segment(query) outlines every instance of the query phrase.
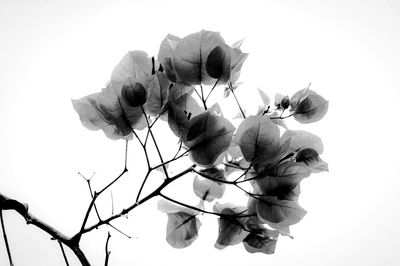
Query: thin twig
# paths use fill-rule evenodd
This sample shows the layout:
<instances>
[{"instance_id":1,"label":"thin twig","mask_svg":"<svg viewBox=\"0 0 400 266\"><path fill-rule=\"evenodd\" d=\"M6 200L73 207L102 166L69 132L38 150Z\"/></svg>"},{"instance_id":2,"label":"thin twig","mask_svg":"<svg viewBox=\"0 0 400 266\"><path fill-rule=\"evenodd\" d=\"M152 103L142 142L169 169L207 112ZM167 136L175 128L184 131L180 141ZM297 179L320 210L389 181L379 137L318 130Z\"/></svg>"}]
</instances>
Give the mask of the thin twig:
<instances>
[{"instance_id":1,"label":"thin twig","mask_svg":"<svg viewBox=\"0 0 400 266\"><path fill-rule=\"evenodd\" d=\"M246 117L242 108L235 94L231 83L228 83L228 86L231 91L238 106L243 117L243 118L247 118Z\"/></svg>"},{"instance_id":2,"label":"thin twig","mask_svg":"<svg viewBox=\"0 0 400 266\"><path fill-rule=\"evenodd\" d=\"M204 98L204 93L203 88L201 83L200 82L201 94L201 100L203 104L205 110L207 110L206 100Z\"/></svg>"},{"instance_id":3,"label":"thin twig","mask_svg":"<svg viewBox=\"0 0 400 266\"><path fill-rule=\"evenodd\" d=\"M57 241L59 245L62 252L63 257L67 266L69 266L69 264L65 251L63 247L63 245L59 240Z\"/></svg>"},{"instance_id":4,"label":"thin twig","mask_svg":"<svg viewBox=\"0 0 400 266\"><path fill-rule=\"evenodd\" d=\"M151 129L150 124L147 117L146 113L142 105L141 107L142 111L146 119L147 124L149 129L150 135L152 138L153 142L155 146L160 159L161 163L164 163L164 161L160 150L158 146L157 142ZM168 174L165 164L162 165L165 174L167 178L169 177Z\"/></svg>"},{"instance_id":5,"label":"thin twig","mask_svg":"<svg viewBox=\"0 0 400 266\"><path fill-rule=\"evenodd\" d=\"M87 228L80 232L72 238L78 238L80 234L81 235L89 232L105 224L109 224L112 221L122 216L127 214L134 209L139 206L151 199L157 196L159 196L160 192L171 183L183 176L191 172L195 165L191 166L185 170L173 176L168 179L165 179L163 183L156 189L151 193L137 202L134 203L120 212L109 217Z\"/></svg>"},{"instance_id":6,"label":"thin twig","mask_svg":"<svg viewBox=\"0 0 400 266\"><path fill-rule=\"evenodd\" d=\"M218 78L208 94L205 100L206 101L207 101L209 97L215 88L219 81L219 80Z\"/></svg>"},{"instance_id":7,"label":"thin twig","mask_svg":"<svg viewBox=\"0 0 400 266\"><path fill-rule=\"evenodd\" d=\"M76 241L76 238L70 238L60 232L41 220L37 218L32 214L28 212L26 205L23 204L18 201L9 198L0 193L0 210L13 210L18 213L26 220L27 224L31 224L35 226L49 234L53 238L60 241L71 249L77 257L82 265L83 266L91 266L85 255L82 251L79 246L79 242Z\"/></svg>"},{"instance_id":8,"label":"thin twig","mask_svg":"<svg viewBox=\"0 0 400 266\"><path fill-rule=\"evenodd\" d=\"M6 247L9 260L10 266L11 266L15 265L13 263L10 249L6 232L4 224L2 211L0 208L0 217L1 225L3 233L3 236L5 244Z\"/></svg>"},{"instance_id":9,"label":"thin twig","mask_svg":"<svg viewBox=\"0 0 400 266\"><path fill-rule=\"evenodd\" d=\"M111 253L112 252L108 250L108 246L110 238L111 238L111 235L108 231L107 240L106 238L105 253L105 264L103 265L108 266L109 258Z\"/></svg>"},{"instance_id":10,"label":"thin twig","mask_svg":"<svg viewBox=\"0 0 400 266\"><path fill-rule=\"evenodd\" d=\"M151 170L152 169L148 170L141 185L136 198L136 202L138 202L142 191L147 180L151 172Z\"/></svg>"}]
</instances>

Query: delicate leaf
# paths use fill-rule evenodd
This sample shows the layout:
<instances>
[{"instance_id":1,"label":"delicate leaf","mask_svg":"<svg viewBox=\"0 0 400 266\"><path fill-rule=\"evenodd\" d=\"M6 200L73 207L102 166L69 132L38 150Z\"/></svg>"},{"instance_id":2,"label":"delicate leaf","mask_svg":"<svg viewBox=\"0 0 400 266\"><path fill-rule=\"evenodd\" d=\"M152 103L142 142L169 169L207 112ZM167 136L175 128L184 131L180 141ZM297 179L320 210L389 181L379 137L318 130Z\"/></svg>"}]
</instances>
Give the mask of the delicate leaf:
<instances>
[{"instance_id":1,"label":"delicate leaf","mask_svg":"<svg viewBox=\"0 0 400 266\"><path fill-rule=\"evenodd\" d=\"M170 83L165 73L159 72L153 75L151 80L148 86L148 94L147 107L151 115L156 116L164 111L166 103L167 103Z\"/></svg>"},{"instance_id":2,"label":"delicate leaf","mask_svg":"<svg viewBox=\"0 0 400 266\"><path fill-rule=\"evenodd\" d=\"M215 83L215 79L213 79L207 74L205 65L207 60L207 58L212 49L219 45L224 44L224 41L220 34L216 32L206 31L202 30L202 31L189 35L180 40L175 49L172 63L177 75L184 83L193 85L202 83L207 84L211 84Z\"/></svg>"},{"instance_id":3,"label":"delicate leaf","mask_svg":"<svg viewBox=\"0 0 400 266\"><path fill-rule=\"evenodd\" d=\"M112 82L105 88L101 92L89 95L78 100L72 100L73 107L78 112L82 124L87 128L91 130L103 130L106 136L111 139L128 139L132 138L132 129L143 129L146 125L142 110L138 107L132 107L126 104L121 95L121 90L124 83L118 82Z\"/></svg>"},{"instance_id":4,"label":"delicate leaf","mask_svg":"<svg viewBox=\"0 0 400 266\"><path fill-rule=\"evenodd\" d=\"M189 155L194 162L200 165L210 165L214 163L218 156L228 148L230 144L235 127L225 118L210 114L210 112L206 111L190 120L188 130L186 141L186 144L190 149Z\"/></svg>"},{"instance_id":5,"label":"delicate leaf","mask_svg":"<svg viewBox=\"0 0 400 266\"><path fill-rule=\"evenodd\" d=\"M244 37L243 39L239 40L234 43L233 43L231 47L234 48L240 49L240 48L243 43L245 39Z\"/></svg>"},{"instance_id":6,"label":"delicate leaf","mask_svg":"<svg viewBox=\"0 0 400 266\"><path fill-rule=\"evenodd\" d=\"M281 141L283 141L290 140L290 144L289 149L290 152L297 152L303 149L307 149L307 148L315 150L318 154L322 154L323 152L323 144L321 138L309 132L300 130L286 130L283 135L282 134Z\"/></svg>"},{"instance_id":7,"label":"delicate leaf","mask_svg":"<svg viewBox=\"0 0 400 266\"><path fill-rule=\"evenodd\" d=\"M222 116L222 110L219 104L220 103L216 103L214 104L210 107L208 109L209 112L214 115Z\"/></svg>"},{"instance_id":8,"label":"delicate leaf","mask_svg":"<svg viewBox=\"0 0 400 266\"><path fill-rule=\"evenodd\" d=\"M230 81L234 84L236 83L239 78L241 70L242 67L244 62L247 58L249 54L248 53L244 53L238 48L240 47L234 47L230 50L231 54L231 68Z\"/></svg>"},{"instance_id":9,"label":"delicate leaf","mask_svg":"<svg viewBox=\"0 0 400 266\"><path fill-rule=\"evenodd\" d=\"M218 218L219 230L219 234L216 242L214 246L218 249L223 249L230 245L235 245L243 241L244 238L249 234L244 228L245 218L238 218L237 216L241 214L245 209L240 207L232 208L221 205L217 203L214 207L214 211L225 215Z\"/></svg>"},{"instance_id":10,"label":"delicate leaf","mask_svg":"<svg viewBox=\"0 0 400 266\"><path fill-rule=\"evenodd\" d=\"M270 103L270 99L269 97L264 91L257 88L257 90L259 94L262 101L262 105L258 107L257 115L262 115L264 112L268 107Z\"/></svg>"},{"instance_id":11,"label":"delicate leaf","mask_svg":"<svg viewBox=\"0 0 400 266\"><path fill-rule=\"evenodd\" d=\"M151 77L153 65L151 60L148 56L146 52L140 51L130 51L125 55L114 69L111 76L111 81L124 82L128 79L134 80L142 84L146 88L149 81Z\"/></svg>"},{"instance_id":12,"label":"delicate leaf","mask_svg":"<svg viewBox=\"0 0 400 266\"><path fill-rule=\"evenodd\" d=\"M290 107L291 107L290 111L295 112L298 107L302 101L304 101L308 96L310 91L308 85L308 87L301 90L297 92L291 97L290 102Z\"/></svg>"},{"instance_id":13,"label":"delicate leaf","mask_svg":"<svg viewBox=\"0 0 400 266\"><path fill-rule=\"evenodd\" d=\"M316 173L324 171L328 171L328 164L321 159L316 151L312 149L303 149L298 152L296 156L296 161L304 163L312 172Z\"/></svg>"},{"instance_id":14,"label":"delicate leaf","mask_svg":"<svg viewBox=\"0 0 400 266\"><path fill-rule=\"evenodd\" d=\"M225 181L226 179L224 175L224 171L214 167L208 168L200 171L200 176L205 178L201 179L197 176L194 178L193 187L195 193L198 197L202 199L210 202L218 198L218 199L222 197L225 191L225 184L216 180L220 180Z\"/></svg>"},{"instance_id":15,"label":"delicate leaf","mask_svg":"<svg viewBox=\"0 0 400 266\"><path fill-rule=\"evenodd\" d=\"M198 236L198 231L201 224L199 219L193 214L181 211L176 213L168 213L168 218L166 238L167 242L174 248L184 248L190 245L195 241Z\"/></svg>"},{"instance_id":16,"label":"delicate leaf","mask_svg":"<svg viewBox=\"0 0 400 266\"><path fill-rule=\"evenodd\" d=\"M322 119L325 115L327 113L329 102L319 95L312 90L308 90L308 95L297 104L294 110L294 119L301 123L311 123L316 122Z\"/></svg>"},{"instance_id":17,"label":"delicate leaf","mask_svg":"<svg viewBox=\"0 0 400 266\"><path fill-rule=\"evenodd\" d=\"M262 196L255 202L255 206L259 219L264 223L266 223L273 228L278 229L287 227L297 223L303 218L306 213L304 209L300 207L296 200L280 200L274 196Z\"/></svg>"},{"instance_id":18,"label":"delicate leaf","mask_svg":"<svg viewBox=\"0 0 400 266\"><path fill-rule=\"evenodd\" d=\"M268 116L250 116L243 120L238 129L235 138L235 142L239 145L246 160L255 164L265 164L276 158L280 151L279 146L280 145L279 130L275 123L272 122Z\"/></svg>"},{"instance_id":19,"label":"delicate leaf","mask_svg":"<svg viewBox=\"0 0 400 266\"><path fill-rule=\"evenodd\" d=\"M273 254L275 250L277 241L277 232L271 230L265 229L260 232L255 233L251 232L243 241L244 246L246 250L250 253L254 253L258 252L266 254Z\"/></svg>"},{"instance_id":20,"label":"delicate leaf","mask_svg":"<svg viewBox=\"0 0 400 266\"><path fill-rule=\"evenodd\" d=\"M264 176L261 174L255 174L257 186L258 184L257 190L261 193L265 195L272 196L276 196L278 200L285 199L296 199L300 191L296 191L296 189L300 189L298 185L302 179L309 176L311 172L308 168L301 163L298 163L290 161L285 161L277 166L274 172Z\"/></svg>"},{"instance_id":21,"label":"delicate leaf","mask_svg":"<svg viewBox=\"0 0 400 266\"><path fill-rule=\"evenodd\" d=\"M230 77L230 70L231 58L229 50L229 46L225 45L219 45L212 49L207 58L206 63L206 71L209 76L216 79L219 79L220 82L224 83L228 81Z\"/></svg>"},{"instance_id":22,"label":"delicate leaf","mask_svg":"<svg viewBox=\"0 0 400 266\"><path fill-rule=\"evenodd\" d=\"M182 139L186 138L186 134L188 129L189 123L189 119L196 116L202 112L201 108L197 102L191 95L194 90L194 86L188 86L179 83L175 83L169 92L168 113L168 122L171 129L176 136Z\"/></svg>"},{"instance_id":23,"label":"delicate leaf","mask_svg":"<svg viewBox=\"0 0 400 266\"><path fill-rule=\"evenodd\" d=\"M180 138L185 138L189 124L188 116L187 115L184 110L178 107L175 103L172 102L168 104L168 123L170 128L175 135Z\"/></svg>"},{"instance_id":24,"label":"delicate leaf","mask_svg":"<svg viewBox=\"0 0 400 266\"><path fill-rule=\"evenodd\" d=\"M173 68L172 59L174 52L175 49L181 38L178 37L171 34L168 34L161 43L158 55L158 60L161 64L169 79L173 82L178 82L177 77L175 72Z\"/></svg>"}]
</instances>

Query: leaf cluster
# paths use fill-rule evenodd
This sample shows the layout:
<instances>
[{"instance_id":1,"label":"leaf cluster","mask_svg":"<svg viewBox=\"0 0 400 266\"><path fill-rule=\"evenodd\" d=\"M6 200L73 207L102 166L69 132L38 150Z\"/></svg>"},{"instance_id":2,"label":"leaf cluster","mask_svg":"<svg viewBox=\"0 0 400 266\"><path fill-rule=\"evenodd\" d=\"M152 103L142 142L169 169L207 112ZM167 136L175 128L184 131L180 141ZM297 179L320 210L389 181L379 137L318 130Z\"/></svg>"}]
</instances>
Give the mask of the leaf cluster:
<instances>
[{"instance_id":1,"label":"leaf cluster","mask_svg":"<svg viewBox=\"0 0 400 266\"><path fill-rule=\"evenodd\" d=\"M241 68L248 55L240 50L241 40L231 46L227 45L219 33L203 30L182 38L168 34L161 43L157 59L142 51L132 51L127 53L114 69L107 85L102 91L71 101L83 125L91 130L102 130L108 138L130 140L137 136L136 131L147 129L151 135L151 121L163 120L167 122L173 134L178 138L180 147L184 149L194 165L193 192L199 197L199 205L193 206L179 202L161 194L168 203L161 201L158 208L168 215L166 240L174 248L183 248L191 245L198 235L201 225L199 214L206 213L218 216L219 231L215 245L218 250L241 242L248 252L274 253L278 235L290 235L289 227L299 222L307 212L299 205L300 182L311 174L329 170L327 164L322 160L323 144L319 137L309 132L289 129L283 120L290 117L301 123L312 123L321 120L328 111L328 102L321 96L308 88L300 90L291 97L277 94L274 106L269 104L269 98L263 91L259 93L264 105L254 114L248 114L242 108L235 95ZM219 105L207 106L208 96L219 88L225 91L225 97L234 96L242 115L239 127L235 127L233 122L224 116ZM246 192L248 200L241 205L230 203L214 203L212 210L206 210L204 203L222 198L227 186ZM250 190L243 188L243 184L249 184ZM207 87L208 95L204 95Z\"/></svg>"}]
</instances>

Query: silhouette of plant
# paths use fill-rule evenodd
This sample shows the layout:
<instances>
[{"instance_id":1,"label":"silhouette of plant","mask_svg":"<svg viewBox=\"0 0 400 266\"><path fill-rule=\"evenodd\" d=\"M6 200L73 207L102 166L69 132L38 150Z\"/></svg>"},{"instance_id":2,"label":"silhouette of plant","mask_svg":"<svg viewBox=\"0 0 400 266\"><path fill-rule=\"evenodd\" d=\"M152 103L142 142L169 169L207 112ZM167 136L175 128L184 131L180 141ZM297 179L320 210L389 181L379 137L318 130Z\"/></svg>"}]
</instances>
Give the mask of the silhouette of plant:
<instances>
[{"instance_id":1,"label":"silhouette of plant","mask_svg":"<svg viewBox=\"0 0 400 266\"><path fill-rule=\"evenodd\" d=\"M63 246L70 247L83 265L91 265L79 245L82 235L104 225L115 228L110 222L127 214L137 207L156 197L160 198L158 205L159 210L167 214L166 240L173 248L184 248L190 246L196 239L201 226L201 214L217 215L219 231L215 245L218 249L242 243L248 252L274 253L278 235L290 236L289 228L300 221L307 212L298 204L300 181L311 174L329 170L327 164L320 157L323 151L323 144L319 137L309 132L289 129L284 120L291 117L300 123L312 123L321 120L327 112L329 102L308 87L297 92L291 97L277 93L273 105L264 91L258 90L262 104L255 113L251 113L241 106L235 92L240 85L238 81L241 68L248 55L240 50L242 40L229 47L219 33L204 30L181 38L168 34L161 44L157 59L142 51L129 51L114 69L107 86L101 91L71 102L83 125L90 130L102 130L109 139L126 141L125 164L121 173L107 185L96 191L92 189L90 179L86 179L92 198L79 231L72 237L65 236L30 213L24 204L0 194L0 210L13 209L25 218L28 224L32 224L49 233L59 244L68 265ZM129 141L136 141L140 144L147 170L133 202L124 209L105 218L100 217L95 201L127 173L127 153ZM200 199L197 205L191 205L166 194L164 189L177 180L189 174L193 176L193 192ZM154 133L155 123L168 123L170 129L177 139L177 151L167 158L161 149ZM225 117L218 102L210 106L209 97L218 90L224 92L222 98L233 97L239 117L230 119ZM215 202L212 208L206 208L205 202L210 202L223 198L226 188L238 189L244 193L248 199L240 204ZM154 170L163 172L164 180L149 194L142 193L148 179ZM98 221L91 225L87 225L89 214L96 212ZM108 246L111 234L107 234L105 264L108 264L110 253ZM3 223L1 218L7 248L11 265L12 260ZM158 158L149 157L150 144L155 150ZM178 171L173 170L172 164L187 165Z\"/></svg>"}]
</instances>

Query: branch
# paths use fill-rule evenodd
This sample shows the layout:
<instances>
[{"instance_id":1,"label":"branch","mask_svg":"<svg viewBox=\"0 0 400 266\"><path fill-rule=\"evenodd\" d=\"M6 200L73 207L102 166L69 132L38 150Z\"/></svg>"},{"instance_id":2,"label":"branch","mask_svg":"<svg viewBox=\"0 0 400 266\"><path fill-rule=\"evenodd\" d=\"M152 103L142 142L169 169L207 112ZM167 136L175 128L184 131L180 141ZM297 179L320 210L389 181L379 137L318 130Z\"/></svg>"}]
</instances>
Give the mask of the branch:
<instances>
[{"instance_id":1,"label":"branch","mask_svg":"<svg viewBox=\"0 0 400 266\"><path fill-rule=\"evenodd\" d=\"M0 217L1 225L3 233L3 236L7 252L9 260L10 266L12 266L14 265L12 259L11 253L9 245L5 228L4 223L2 211L2 209L0 209Z\"/></svg>"},{"instance_id":2,"label":"branch","mask_svg":"<svg viewBox=\"0 0 400 266\"><path fill-rule=\"evenodd\" d=\"M37 218L32 214L28 212L28 208L27 205L23 204L16 200L11 199L0 193L0 210L13 210L18 213L26 220L27 224L31 224L35 226L49 234L53 238L59 241L69 247L75 254L83 266L91 266L85 255L79 247L78 243L74 242L73 240L52 227L46 223Z\"/></svg>"},{"instance_id":3,"label":"branch","mask_svg":"<svg viewBox=\"0 0 400 266\"><path fill-rule=\"evenodd\" d=\"M234 92L231 82L230 83L229 81L228 86L232 93L238 106L243 117L243 118L247 118L246 117L242 108Z\"/></svg>"},{"instance_id":4,"label":"branch","mask_svg":"<svg viewBox=\"0 0 400 266\"><path fill-rule=\"evenodd\" d=\"M84 234L96 229L105 224L109 224L112 221L122 216L127 214L134 209L139 206L151 199L157 196L159 196L161 191L167 186L171 183L183 176L191 172L195 165L193 165L188 168L180 173L174 176L164 180L164 181L159 187L142 199L137 202L134 203L120 212L111 216L110 217L95 224L85 229L74 236L73 238L77 238Z\"/></svg>"},{"instance_id":5,"label":"branch","mask_svg":"<svg viewBox=\"0 0 400 266\"><path fill-rule=\"evenodd\" d=\"M63 245L59 240L57 241L59 245L62 252L63 257L67 266L69 266L69 264L65 251L63 247Z\"/></svg>"},{"instance_id":6,"label":"branch","mask_svg":"<svg viewBox=\"0 0 400 266\"><path fill-rule=\"evenodd\" d=\"M106 243L105 248L105 264L103 265L108 266L109 259L111 252L112 251L108 251L108 248L109 240L111 236L112 235L108 232Z\"/></svg>"}]
</instances>

